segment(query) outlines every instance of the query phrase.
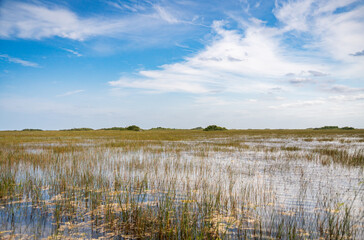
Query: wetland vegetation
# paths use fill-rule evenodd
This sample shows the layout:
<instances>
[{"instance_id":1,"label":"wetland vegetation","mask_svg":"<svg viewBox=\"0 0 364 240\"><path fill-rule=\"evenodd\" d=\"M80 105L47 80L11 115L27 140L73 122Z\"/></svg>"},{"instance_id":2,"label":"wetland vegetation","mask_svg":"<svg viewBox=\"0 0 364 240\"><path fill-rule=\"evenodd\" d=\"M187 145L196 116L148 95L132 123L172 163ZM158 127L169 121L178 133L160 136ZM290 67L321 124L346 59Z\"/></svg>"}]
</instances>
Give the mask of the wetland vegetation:
<instances>
[{"instance_id":1,"label":"wetland vegetation","mask_svg":"<svg viewBox=\"0 0 364 240\"><path fill-rule=\"evenodd\" d=\"M0 131L0 239L153 239L364 239L364 130L354 129L346 132L341 129L322 130L231 130L225 131L181 130L159 129L140 131L134 126L128 131L113 130L43 131Z\"/></svg>"}]
</instances>

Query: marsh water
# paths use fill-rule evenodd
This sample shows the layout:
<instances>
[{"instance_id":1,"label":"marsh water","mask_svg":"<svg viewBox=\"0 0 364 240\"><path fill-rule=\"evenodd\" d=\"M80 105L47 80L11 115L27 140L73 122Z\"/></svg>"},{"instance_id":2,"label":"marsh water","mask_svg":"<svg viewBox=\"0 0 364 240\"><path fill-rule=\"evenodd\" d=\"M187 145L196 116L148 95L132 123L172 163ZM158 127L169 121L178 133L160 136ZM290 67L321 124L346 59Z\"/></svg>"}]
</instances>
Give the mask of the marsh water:
<instances>
[{"instance_id":1,"label":"marsh water","mask_svg":"<svg viewBox=\"0 0 364 240\"><path fill-rule=\"evenodd\" d=\"M336 135L307 137L293 136L238 135L230 136L203 136L193 139L168 141L164 140L108 138L65 138L61 141L45 139L3 145L1 151L2 162L0 167L2 184L0 199L0 239L35 239L51 237L57 239L95 238L114 239L159 238L162 231L164 237L172 236L176 239L183 239L189 236L198 236L199 230L212 236L229 239L251 238L266 239L323 239L338 236L348 239L362 239L364 235L364 169L360 162L356 164L363 156L364 142L361 136ZM353 163L335 161L338 155L351 159ZM185 228L188 233L180 232L180 228Z\"/></svg>"}]
</instances>

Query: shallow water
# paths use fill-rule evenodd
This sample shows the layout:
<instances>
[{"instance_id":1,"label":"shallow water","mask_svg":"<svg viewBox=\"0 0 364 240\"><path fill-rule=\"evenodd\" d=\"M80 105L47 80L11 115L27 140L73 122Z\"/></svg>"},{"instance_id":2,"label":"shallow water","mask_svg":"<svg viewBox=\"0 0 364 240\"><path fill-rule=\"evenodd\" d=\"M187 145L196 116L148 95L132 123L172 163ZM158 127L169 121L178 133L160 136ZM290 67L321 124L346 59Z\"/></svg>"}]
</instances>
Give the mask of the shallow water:
<instances>
[{"instance_id":1,"label":"shallow water","mask_svg":"<svg viewBox=\"0 0 364 240\"><path fill-rule=\"evenodd\" d=\"M95 142L86 139L84 143L78 142L73 145L83 147L79 150L52 153L52 147L69 146L63 143L44 143L26 144L25 153L37 155L35 159L23 159L11 165L11 169L0 169L9 171L14 177L16 188L13 195L9 194L0 199L0 236L7 238L19 234L19 238L35 237L44 238L57 234L91 238L106 237L111 233L95 222L93 218L86 214L100 214L100 221L106 221L99 210L109 205L118 208L128 208L125 195L130 194L129 199L153 208L159 203L170 197L169 191L174 192L172 201L175 209L187 202L192 204L203 201L207 194L220 194L227 204L221 207L224 211L225 218L235 211L235 203L240 211L238 218L243 220L249 211L248 223L258 221L267 229L281 220L294 221L297 228L309 233L312 238L318 238L317 221L322 217L332 214L343 214L344 206L351 207L353 224L358 226L355 238L360 239L363 235L364 196L363 191L363 167L346 166L334 163L323 165L320 159L325 157L311 150L325 148L344 149L350 153L364 148L364 143L358 138L339 137L323 141L318 139L308 141L301 138L261 138L251 137L208 139L196 141L146 141L135 148L131 145L139 141L126 141L126 147L103 147L106 141ZM229 229L233 237L238 227L233 225ZM91 209L90 204L96 204L96 210ZM65 214L73 208L71 217ZM220 213L216 215L223 219ZM219 222L225 223L226 219Z\"/></svg>"}]
</instances>

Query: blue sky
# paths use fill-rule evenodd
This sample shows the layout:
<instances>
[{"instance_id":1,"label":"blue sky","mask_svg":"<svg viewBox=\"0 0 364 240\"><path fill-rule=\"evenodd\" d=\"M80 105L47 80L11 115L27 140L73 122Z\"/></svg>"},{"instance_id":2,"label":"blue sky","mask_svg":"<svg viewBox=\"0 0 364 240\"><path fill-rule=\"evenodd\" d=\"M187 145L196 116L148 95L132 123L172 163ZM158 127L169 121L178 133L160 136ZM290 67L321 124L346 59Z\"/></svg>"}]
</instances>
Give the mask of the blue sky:
<instances>
[{"instance_id":1,"label":"blue sky","mask_svg":"<svg viewBox=\"0 0 364 240\"><path fill-rule=\"evenodd\" d=\"M60 129L79 127L101 128L136 124L144 128L158 127L187 128L216 124L231 128L304 128L328 125L351 126L364 129L364 1L344 0L251 1L247 0L166 1L108 0L83 1L1 0L0 8L0 130L29 128Z\"/></svg>"}]
</instances>

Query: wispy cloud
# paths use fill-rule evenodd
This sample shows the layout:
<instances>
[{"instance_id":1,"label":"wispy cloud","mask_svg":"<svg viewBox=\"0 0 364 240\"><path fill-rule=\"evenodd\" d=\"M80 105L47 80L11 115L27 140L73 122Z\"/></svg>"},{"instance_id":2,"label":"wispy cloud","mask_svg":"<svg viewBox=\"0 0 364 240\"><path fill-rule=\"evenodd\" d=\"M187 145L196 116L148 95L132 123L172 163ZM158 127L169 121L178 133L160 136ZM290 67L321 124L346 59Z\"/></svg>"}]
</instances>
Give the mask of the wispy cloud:
<instances>
[{"instance_id":1,"label":"wispy cloud","mask_svg":"<svg viewBox=\"0 0 364 240\"><path fill-rule=\"evenodd\" d=\"M36 63L28 61L18 58L12 57L6 54L0 54L0 58L1 58L9 62L14 63L21 64L22 66L31 67L38 67L40 66Z\"/></svg>"},{"instance_id":2,"label":"wispy cloud","mask_svg":"<svg viewBox=\"0 0 364 240\"><path fill-rule=\"evenodd\" d=\"M106 1L106 3L115 8L122 11L128 11L135 12L142 11L146 10L147 6L149 6L152 4L148 1L137 1L136 3L128 2L120 0L115 0L117 1Z\"/></svg>"},{"instance_id":3,"label":"wispy cloud","mask_svg":"<svg viewBox=\"0 0 364 240\"><path fill-rule=\"evenodd\" d=\"M309 84L315 84L320 82L321 81L322 83L322 78L328 76L329 74L323 72L311 70L307 70L309 71L302 71L299 73L287 73L285 76L289 78L288 82L292 84L298 85Z\"/></svg>"},{"instance_id":4,"label":"wispy cloud","mask_svg":"<svg viewBox=\"0 0 364 240\"><path fill-rule=\"evenodd\" d=\"M328 75L329 74L317 71L309 70L308 73L310 74L314 77L323 77Z\"/></svg>"},{"instance_id":5,"label":"wispy cloud","mask_svg":"<svg viewBox=\"0 0 364 240\"><path fill-rule=\"evenodd\" d=\"M83 55L78 52L74 50L70 49L62 48L64 50L77 56L77 57L81 57Z\"/></svg>"},{"instance_id":6,"label":"wispy cloud","mask_svg":"<svg viewBox=\"0 0 364 240\"><path fill-rule=\"evenodd\" d=\"M364 9L364 5L349 8L350 4L360 2L356 0L344 0L340 1L332 0L322 0L318 1L310 0L302 0L300 1L277 1L279 6L274 11L276 17L283 25L282 29L286 32L291 31L308 34L311 40L304 43L304 47L309 49L318 50L323 54L336 60L351 62L350 54L354 53L363 48L362 38L364 40L364 17L363 13Z\"/></svg>"},{"instance_id":7,"label":"wispy cloud","mask_svg":"<svg viewBox=\"0 0 364 240\"><path fill-rule=\"evenodd\" d=\"M82 41L89 38L99 36L117 36L125 38L129 34L141 34L152 33L157 30L160 32L162 27L166 25L181 23L177 18L168 12L167 9L159 5L150 5L149 10L142 13L135 12L134 14L114 15L108 17L102 16L82 17L64 7L53 5L36 4L8 1L4 1L0 10L0 38L5 38L44 39L42 38L59 37ZM116 1L112 6L122 8L127 8L129 6ZM179 27L174 30L178 31ZM135 8L129 7L131 10Z\"/></svg>"},{"instance_id":8,"label":"wispy cloud","mask_svg":"<svg viewBox=\"0 0 364 240\"><path fill-rule=\"evenodd\" d=\"M315 83L315 81L313 79L309 78L302 78L296 77L298 78L293 78L288 81L292 84L300 84L311 83Z\"/></svg>"},{"instance_id":9,"label":"wispy cloud","mask_svg":"<svg viewBox=\"0 0 364 240\"><path fill-rule=\"evenodd\" d=\"M107 1L106 3L110 5L111 6L123 11L128 10L133 11L131 12L135 12L138 10L134 8L129 6L130 5L124 4L120 2Z\"/></svg>"},{"instance_id":10,"label":"wispy cloud","mask_svg":"<svg viewBox=\"0 0 364 240\"><path fill-rule=\"evenodd\" d=\"M195 93L234 92L267 92L271 89L279 86L276 80L285 76L288 71L298 75L303 72L313 71L317 72L326 72L325 67L312 64L310 60L303 57L295 57L296 53L291 53L282 49L279 42L275 35L271 33L270 29L263 26L252 26L246 30L244 35L234 30L226 30L224 26L223 22L215 22L212 26L216 33L215 40L203 50L191 57L186 57L184 61L179 63L163 65L159 70L147 70L139 71L134 77L123 77L116 81L109 82L110 86L121 87L137 88L159 92L184 92Z\"/></svg>"},{"instance_id":11,"label":"wispy cloud","mask_svg":"<svg viewBox=\"0 0 364 240\"><path fill-rule=\"evenodd\" d=\"M59 97L63 97L72 95L80 93L86 91L84 90L76 90L74 91L69 91L65 93L58 95L56 96Z\"/></svg>"},{"instance_id":12,"label":"wispy cloud","mask_svg":"<svg viewBox=\"0 0 364 240\"><path fill-rule=\"evenodd\" d=\"M212 27L212 38L204 48L176 63L162 65L155 70L141 70L108 83L112 88L127 91L131 88L138 89L140 93L163 93L174 92L189 93L196 111L217 121L222 120L218 115L223 115L225 119L249 119L255 122L265 122L260 119L286 119L285 125L295 126L299 121L303 126L309 121L320 123L334 119L354 119L358 122L364 116L360 110L364 105L362 88L351 86L354 81L360 86L364 71L362 58L348 55L362 48L363 31L359 31L364 25L363 17L358 14L361 5L341 11L336 11L350 2L348 1L312 1L304 0L302 1L290 1L278 5L274 12L280 22L273 26L267 26L264 22L257 20L245 20L240 23L241 29L232 29L225 21L215 21ZM336 23L337 30L328 20Z\"/></svg>"},{"instance_id":13,"label":"wispy cloud","mask_svg":"<svg viewBox=\"0 0 364 240\"><path fill-rule=\"evenodd\" d=\"M350 94L364 92L364 88L356 88L343 85L335 85L328 87L324 88L326 91L335 93L346 94Z\"/></svg>"},{"instance_id":14,"label":"wispy cloud","mask_svg":"<svg viewBox=\"0 0 364 240\"><path fill-rule=\"evenodd\" d=\"M321 99L319 100L314 100L302 101L302 100L283 104L270 106L271 109L291 108L304 107L311 106L315 106L320 105L326 103L326 101Z\"/></svg>"},{"instance_id":15,"label":"wispy cloud","mask_svg":"<svg viewBox=\"0 0 364 240\"><path fill-rule=\"evenodd\" d=\"M351 94L349 95L339 95L331 96L328 98L331 102L333 100L337 102L343 102L347 101L356 102L363 102L364 100L364 94ZM363 107L364 107L364 104L362 104L362 107L360 109Z\"/></svg>"},{"instance_id":16,"label":"wispy cloud","mask_svg":"<svg viewBox=\"0 0 364 240\"><path fill-rule=\"evenodd\" d=\"M320 0L322 1L303 0L299 1L278 2L274 14L281 23L274 27L267 27L264 22L254 19L241 22L243 33L238 30L226 29L224 21L215 21L211 28L215 31L214 39L202 50L178 63L162 65L160 69L139 71L133 76L124 76L118 80L108 82L113 87L135 88L155 92L185 92L197 94L224 92L246 93L248 92L267 93L274 88L284 89L292 93L307 94L300 89L296 89L291 85L314 84L331 84L350 75L354 78L361 78L364 74L362 66L364 62L359 58L354 61L347 55L362 46L362 39L364 39L364 16L360 13L364 9L361 5L341 11L336 11L355 1L348 0L344 1ZM292 47L289 37L300 44L300 48ZM320 95L321 88L309 89ZM300 33L304 33L302 38Z\"/></svg>"},{"instance_id":17,"label":"wispy cloud","mask_svg":"<svg viewBox=\"0 0 364 240\"><path fill-rule=\"evenodd\" d=\"M171 14L164 8L159 5L154 5L154 7L156 11L160 17L162 19L169 23L176 23L180 22L176 17Z\"/></svg>"}]
</instances>

